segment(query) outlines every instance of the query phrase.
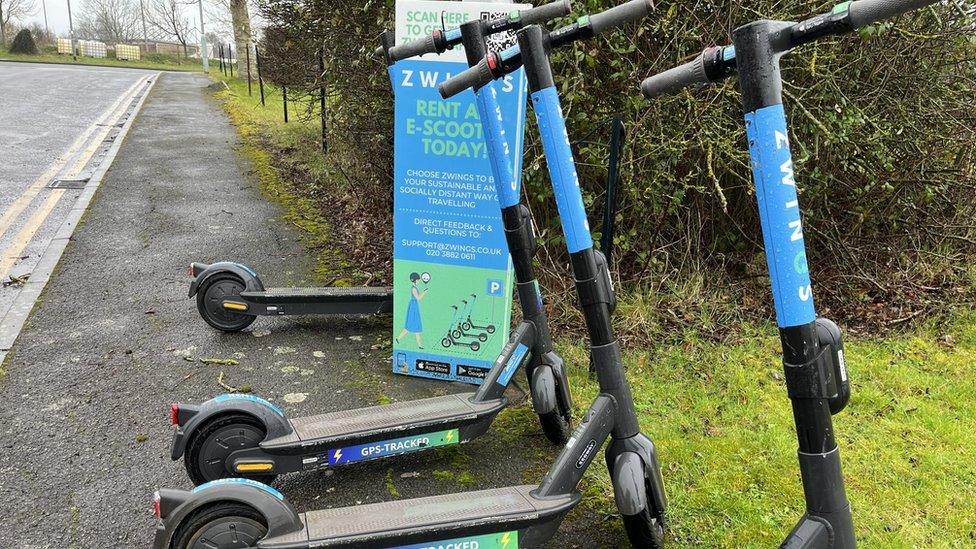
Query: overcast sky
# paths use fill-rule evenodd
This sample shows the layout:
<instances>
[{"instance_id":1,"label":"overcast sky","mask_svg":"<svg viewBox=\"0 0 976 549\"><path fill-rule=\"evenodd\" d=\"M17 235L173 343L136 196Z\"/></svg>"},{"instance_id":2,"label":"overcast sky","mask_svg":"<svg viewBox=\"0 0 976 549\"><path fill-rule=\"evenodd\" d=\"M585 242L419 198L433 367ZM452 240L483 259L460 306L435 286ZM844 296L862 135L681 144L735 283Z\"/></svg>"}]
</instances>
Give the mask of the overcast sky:
<instances>
[{"instance_id":1,"label":"overcast sky","mask_svg":"<svg viewBox=\"0 0 976 549\"><path fill-rule=\"evenodd\" d=\"M48 26L54 34L67 36L69 27L68 20L68 0L36 0L36 9L34 15L27 19L27 23L35 21L44 26L44 14L43 9L46 4ZM196 2L184 6L184 13L194 27L199 29L199 9ZM71 0L72 17L76 18L80 12L85 0ZM212 10L211 2L204 0L205 19L207 17L208 9ZM205 20L205 25L209 26L209 22ZM213 29L207 28L208 32Z\"/></svg>"}]
</instances>

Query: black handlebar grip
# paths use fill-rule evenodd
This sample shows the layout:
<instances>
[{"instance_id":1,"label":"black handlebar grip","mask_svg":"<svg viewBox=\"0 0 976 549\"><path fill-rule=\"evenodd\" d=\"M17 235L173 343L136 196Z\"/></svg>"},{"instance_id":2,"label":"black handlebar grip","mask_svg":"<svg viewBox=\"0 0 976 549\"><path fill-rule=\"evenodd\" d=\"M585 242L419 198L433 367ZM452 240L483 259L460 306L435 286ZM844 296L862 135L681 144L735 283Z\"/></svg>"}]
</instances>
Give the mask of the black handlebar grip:
<instances>
[{"instance_id":1,"label":"black handlebar grip","mask_svg":"<svg viewBox=\"0 0 976 549\"><path fill-rule=\"evenodd\" d=\"M417 39L410 42L394 47L389 50L390 59L394 62L423 55L430 53L437 53L435 38L433 34Z\"/></svg>"},{"instance_id":2,"label":"black handlebar grip","mask_svg":"<svg viewBox=\"0 0 976 549\"><path fill-rule=\"evenodd\" d=\"M849 5L848 10L850 21L854 28L858 28L936 3L936 0L854 0Z\"/></svg>"},{"instance_id":3,"label":"black handlebar grip","mask_svg":"<svg viewBox=\"0 0 976 549\"><path fill-rule=\"evenodd\" d=\"M592 30L594 34L599 34L604 31L623 25L629 22L639 20L648 14L653 8L653 4L652 0L631 0L625 3L596 14L590 15L589 19Z\"/></svg>"},{"instance_id":4,"label":"black handlebar grip","mask_svg":"<svg viewBox=\"0 0 976 549\"><path fill-rule=\"evenodd\" d=\"M533 8L521 11L520 16L523 25L537 24L541 24L560 17L568 15L572 9L571 0L558 0Z\"/></svg>"},{"instance_id":5,"label":"black handlebar grip","mask_svg":"<svg viewBox=\"0 0 976 549\"><path fill-rule=\"evenodd\" d=\"M481 59L477 65L470 67L464 71L446 80L438 85L438 91L443 99L447 99L456 95L469 88L478 89L491 82L493 78L491 70L488 64L488 56Z\"/></svg>"},{"instance_id":6,"label":"black handlebar grip","mask_svg":"<svg viewBox=\"0 0 976 549\"><path fill-rule=\"evenodd\" d=\"M691 61L647 78L641 82L641 91L646 98L650 99L660 95L673 92L685 87L696 84L706 84L710 83L704 68L705 51Z\"/></svg>"}]
</instances>

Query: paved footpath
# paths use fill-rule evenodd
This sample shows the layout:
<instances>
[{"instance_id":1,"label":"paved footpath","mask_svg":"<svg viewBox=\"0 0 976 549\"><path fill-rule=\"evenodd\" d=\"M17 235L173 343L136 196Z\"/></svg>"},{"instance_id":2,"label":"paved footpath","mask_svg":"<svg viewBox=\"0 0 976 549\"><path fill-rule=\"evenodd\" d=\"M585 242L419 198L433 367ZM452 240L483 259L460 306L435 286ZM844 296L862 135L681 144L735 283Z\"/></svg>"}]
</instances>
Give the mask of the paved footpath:
<instances>
[{"instance_id":1,"label":"paved footpath","mask_svg":"<svg viewBox=\"0 0 976 549\"><path fill-rule=\"evenodd\" d=\"M376 346L389 338L388 321L355 322L317 318L258 319L244 334L218 334L204 325L187 294L186 264L194 260L238 259L254 266L269 284L301 284L312 266L294 231L280 221L281 210L259 194L248 163L237 154L238 137L198 75L167 73L159 77L34 312L6 360L0 383L0 538L0 548L147 547L154 529L149 500L156 487L190 487L181 463L169 460L168 404L177 400L197 402L219 393L218 375L231 385L250 384L254 392L283 406L289 415L305 415L372 404L381 398L406 399L467 390L464 386L408 379L388 373L388 348ZM328 472L286 475L275 483L301 510L376 501L441 493L524 482L544 472L538 454L553 455L533 421L529 442L512 446L494 432L454 452L428 453ZM582 517L575 528L566 523L551 547L594 547L603 536L586 526L600 522L594 517ZM204 365L198 359L207 357L238 358L239 366ZM451 477L472 475L474 483L461 488Z\"/></svg>"}]
</instances>

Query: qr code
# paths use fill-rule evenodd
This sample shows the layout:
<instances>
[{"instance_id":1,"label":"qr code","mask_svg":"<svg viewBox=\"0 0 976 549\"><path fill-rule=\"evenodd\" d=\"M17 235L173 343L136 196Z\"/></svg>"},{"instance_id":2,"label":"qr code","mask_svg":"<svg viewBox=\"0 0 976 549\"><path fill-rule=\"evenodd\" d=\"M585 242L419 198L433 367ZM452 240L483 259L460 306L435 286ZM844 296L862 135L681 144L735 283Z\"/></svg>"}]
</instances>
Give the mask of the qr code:
<instances>
[{"instance_id":1,"label":"qr code","mask_svg":"<svg viewBox=\"0 0 976 549\"><path fill-rule=\"evenodd\" d=\"M502 51L517 44L517 40L514 31L505 31L507 32L498 33L488 36L486 42L488 51ZM480 14L481 19L486 20L491 20L511 13L506 11L490 12L485 11Z\"/></svg>"}]
</instances>

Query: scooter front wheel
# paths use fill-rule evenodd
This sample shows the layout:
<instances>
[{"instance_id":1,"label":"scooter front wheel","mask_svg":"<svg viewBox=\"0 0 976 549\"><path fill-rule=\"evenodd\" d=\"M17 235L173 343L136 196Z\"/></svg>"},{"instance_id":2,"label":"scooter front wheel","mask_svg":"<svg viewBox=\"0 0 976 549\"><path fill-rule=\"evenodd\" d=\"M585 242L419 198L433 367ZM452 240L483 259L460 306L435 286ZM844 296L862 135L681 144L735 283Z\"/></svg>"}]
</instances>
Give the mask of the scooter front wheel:
<instances>
[{"instance_id":1,"label":"scooter front wheel","mask_svg":"<svg viewBox=\"0 0 976 549\"><path fill-rule=\"evenodd\" d=\"M223 300L236 298L245 288L244 282L236 276L228 274L217 274L207 279L197 293L197 305L200 315L210 326L225 332L236 332L244 329L254 322L256 316L234 312L227 309L223 306Z\"/></svg>"},{"instance_id":2,"label":"scooter front wheel","mask_svg":"<svg viewBox=\"0 0 976 549\"><path fill-rule=\"evenodd\" d=\"M649 498L651 491L651 482L645 478L645 499L648 503L641 512L635 515L621 515L627 535L633 547L637 548L660 549L664 547L664 524L665 518L663 512L656 513L652 511Z\"/></svg>"},{"instance_id":3,"label":"scooter front wheel","mask_svg":"<svg viewBox=\"0 0 976 549\"><path fill-rule=\"evenodd\" d=\"M563 445L568 441L571 433L571 420L557 408L557 409L551 412L543 414L539 414L539 419L544 433L547 439L554 444Z\"/></svg>"},{"instance_id":4,"label":"scooter front wheel","mask_svg":"<svg viewBox=\"0 0 976 549\"><path fill-rule=\"evenodd\" d=\"M257 447L266 435L266 429L260 421L250 415L237 413L218 416L200 427L188 443L184 457L184 465L190 479L197 486L212 481L225 478L243 477L270 485L277 475L243 475L232 473L227 466L226 462L232 452Z\"/></svg>"},{"instance_id":5,"label":"scooter front wheel","mask_svg":"<svg viewBox=\"0 0 976 549\"><path fill-rule=\"evenodd\" d=\"M258 541L266 535L268 530L263 516L250 506L235 502L220 502L199 509L183 520L174 535L170 544L170 549L234 549L255 547Z\"/></svg>"}]
</instances>

